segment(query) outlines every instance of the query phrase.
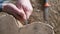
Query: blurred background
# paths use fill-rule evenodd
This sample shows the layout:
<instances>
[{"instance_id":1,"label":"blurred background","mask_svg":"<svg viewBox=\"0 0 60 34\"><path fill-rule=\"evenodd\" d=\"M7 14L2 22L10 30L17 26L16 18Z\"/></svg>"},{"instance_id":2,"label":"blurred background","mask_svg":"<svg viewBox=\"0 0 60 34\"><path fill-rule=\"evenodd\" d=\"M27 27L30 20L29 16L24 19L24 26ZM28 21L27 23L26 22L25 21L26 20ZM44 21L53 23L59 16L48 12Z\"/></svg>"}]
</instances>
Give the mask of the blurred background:
<instances>
[{"instance_id":1,"label":"blurred background","mask_svg":"<svg viewBox=\"0 0 60 34\"><path fill-rule=\"evenodd\" d=\"M53 26L56 34L60 34L60 0L48 0L48 1L51 6L49 8L49 24ZM31 0L31 2L33 6L34 10L30 18L30 22L33 23L31 22L36 22L41 21L39 22L44 22L44 13L43 15L44 11L44 6L43 8L44 4L44 0Z\"/></svg>"}]
</instances>

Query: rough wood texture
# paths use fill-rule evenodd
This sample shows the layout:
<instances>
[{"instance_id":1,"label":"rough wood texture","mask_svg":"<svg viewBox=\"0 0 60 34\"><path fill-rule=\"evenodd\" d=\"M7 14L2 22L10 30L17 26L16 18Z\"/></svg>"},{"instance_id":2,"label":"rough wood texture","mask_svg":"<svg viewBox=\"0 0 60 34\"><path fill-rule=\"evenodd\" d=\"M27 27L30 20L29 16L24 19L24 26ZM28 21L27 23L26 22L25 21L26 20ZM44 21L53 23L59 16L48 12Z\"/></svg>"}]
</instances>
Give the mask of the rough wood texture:
<instances>
[{"instance_id":1,"label":"rough wood texture","mask_svg":"<svg viewBox=\"0 0 60 34\"><path fill-rule=\"evenodd\" d=\"M25 27L20 28L19 32L21 33L19 34L54 34L53 27L47 24L39 22L35 22L30 24L23 26Z\"/></svg>"},{"instance_id":2,"label":"rough wood texture","mask_svg":"<svg viewBox=\"0 0 60 34\"><path fill-rule=\"evenodd\" d=\"M22 27L18 27L18 25L16 19L12 16L5 13L0 13L0 34L53 34L53 27L49 25L44 23L38 22L34 23L36 22L26 25L25 25ZM20 24L20 26L21 26L21 25Z\"/></svg>"},{"instance_id":3,"label":"rough wood texture","mask_svg":"<svg viewBox=\"0 0 60 34\"><path fill-rule=\"evenodd\" d=\"M7 13L2 13L2 16L0 12L0 34L19 34L18 31L19 27L17 26L17 22L15 18L10 15L6 14Z\"/></svg>"}]
</instances>

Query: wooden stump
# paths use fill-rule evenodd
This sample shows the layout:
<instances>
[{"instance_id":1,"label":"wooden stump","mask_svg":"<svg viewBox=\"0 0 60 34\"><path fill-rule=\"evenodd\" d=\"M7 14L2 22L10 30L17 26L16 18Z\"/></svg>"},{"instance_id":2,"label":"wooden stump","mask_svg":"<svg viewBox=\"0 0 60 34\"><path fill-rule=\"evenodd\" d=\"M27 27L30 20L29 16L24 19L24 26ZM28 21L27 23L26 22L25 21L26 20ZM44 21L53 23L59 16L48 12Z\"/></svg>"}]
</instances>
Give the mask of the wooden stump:
<instances>
[{"instance_id":1,"label":"wooden stump","mask_svg":"<svg viewBox=\"0 0 60 34\"><path fill-rule=\"evenodd\" d=\"M53 27L48 24L43 23L39 22L37 22L35 23L30 24L23 26L25 27L20 28L19 32L21 33L19 34L54 34Z\"/></svg>"},{"instance_id":2,"label":"wooden stump","mask_svg":"<svg viewBox=\"0 0 60 34\"><path fill-rule=\"evenodd\" d=\"M0 34L54 34L53 27L48 24L43 23L39 22L35 22L30 24L24 25L23 27L19 28L17 24L17 21L11 16L7 14L5 15L6 14L2 14L4 15L0 14Z\"/></svg>"},{"instance_id":3,"label":"wooden stump","mask_svg":"<svg viewBox=\"0 0 60 34\"><path fill-rule=\"evenodd\" d=\"M0 34L19 34L19 31L18 33L19 28L16 20L13 16L9 15L6 13L0 13Z\"/></svg>"}]
</instances>

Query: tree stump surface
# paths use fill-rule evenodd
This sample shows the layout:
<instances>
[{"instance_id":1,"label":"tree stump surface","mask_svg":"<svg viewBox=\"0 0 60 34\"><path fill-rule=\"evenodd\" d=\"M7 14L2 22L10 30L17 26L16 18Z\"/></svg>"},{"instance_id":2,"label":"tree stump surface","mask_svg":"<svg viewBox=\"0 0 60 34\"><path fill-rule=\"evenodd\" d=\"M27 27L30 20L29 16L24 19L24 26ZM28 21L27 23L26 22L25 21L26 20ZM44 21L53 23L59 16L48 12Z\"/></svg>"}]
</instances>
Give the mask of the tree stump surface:
<instances>
[{"instance_id":1,"label":"tree stump surface","mask_svg":"<svg viewBox=\"0 0 60 34\"><path fill-rule=\"evenodd\" d=\"M5 13L0 13L0 34L53 34L53 31L52 26L50 26L44 23L38 22L34 23L36 22L30 24L24 25L24 26L20 28L17 26L17 22L15 18L12 16Z\"/></svg>"},{"instance_id":2,"label":"tree stump surface","mask_svg":"<svg viewBox=\"0 0 60 34\"><path fill-rule=\"evenodd\" d=\"M9 15L6 13L0 13L0 34L18 34L18 27L16 23L17 23L15 18L13 16Z\"/></svg>"},{"instance_id":3,"label":"tree stump surface","mask_svg":"<svg viewBox=\"0 0 60 34\"><path fill-rule=\"evenodd\" d=\"M25 27L20 28L19 32L21 33L19 34L54 34L54 32L52 28L50 28L52 27L48 25L43 23L38 22L34 23L36 22L30 24L23 26Z\"/></svg>"}]
</instances>

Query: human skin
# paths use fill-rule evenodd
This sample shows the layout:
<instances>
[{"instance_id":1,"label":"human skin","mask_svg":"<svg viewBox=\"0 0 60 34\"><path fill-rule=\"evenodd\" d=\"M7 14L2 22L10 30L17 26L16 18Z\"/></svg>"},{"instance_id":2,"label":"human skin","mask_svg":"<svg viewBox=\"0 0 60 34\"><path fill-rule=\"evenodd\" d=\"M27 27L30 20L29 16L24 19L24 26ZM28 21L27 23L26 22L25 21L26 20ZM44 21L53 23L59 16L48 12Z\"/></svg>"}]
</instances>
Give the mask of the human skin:
<instances>
[{"instance_id":1,"label":"human skin","mask_svg":"<svg viewBox=\"0 0 60 34\"><path fill-rule=\"evenodd\" d=\"M17 3L16 4L19 9L22 7L26 15L26 17L28 20L33 10L33 8L31 4L30 0L17 0ZM20 6L21 6L21 7L20 8Z\"/></svg>"},{"instance_id":2,"label":"human skin","mask_svg":"<svg viewBox=\"0 0 60 34\"><path fill-rule=\"evenodd\" d=\"M26 16L22 8L20 9L17 8L14 4L10 3L4 3L3 6L3 10L6 11L10 11L8 12L13 13L18 15L23 18L20 18L26 20ZM20 19L19 17L18 19ZM15 15L14 14L14 16L15 16Z\"/></svg>"},{"instance_id":3,"label":"human skin","mask_svg":"<svg viewBox=\"0 0 60 34\"><path fill-rule=\"evenodd\" d=\"M25 21L25 20L29 19L30 16L33 10L32 6L30 2L30 0L17 0L16 5L15 5L11 3L3 3L3 10L6 10L4 11L8 10L8 12L12 13L17 19L21 21Z\"/></svg>"}]
</instances>

